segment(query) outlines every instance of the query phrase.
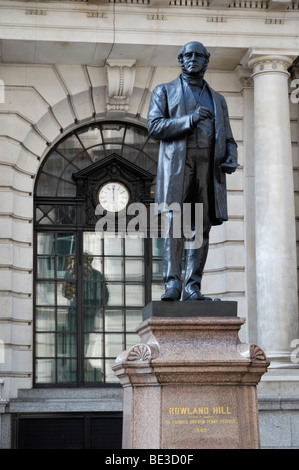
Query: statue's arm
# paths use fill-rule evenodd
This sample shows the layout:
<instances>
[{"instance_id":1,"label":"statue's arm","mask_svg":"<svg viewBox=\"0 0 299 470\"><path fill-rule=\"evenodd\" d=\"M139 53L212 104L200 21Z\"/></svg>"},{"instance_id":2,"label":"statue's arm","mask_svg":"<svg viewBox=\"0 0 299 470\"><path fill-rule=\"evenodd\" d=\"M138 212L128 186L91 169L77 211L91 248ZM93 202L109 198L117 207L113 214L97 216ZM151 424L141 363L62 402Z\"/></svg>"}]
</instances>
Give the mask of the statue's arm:
<instances>
[{"instance_id":1,"label":"statue's arm","mask_svg":"<svg viewBox=\"0 0 299 470\"><path fill-rule=\"evenodd\" d=\"M158 86L152 93L147 122L148 122L148 132L154 139L161 140L170 140L180 138L191 132L193 128L192 118L189 114L174 118L169 116L169 107L166 90L162 86Z\"/></svg>"}]
</instances>

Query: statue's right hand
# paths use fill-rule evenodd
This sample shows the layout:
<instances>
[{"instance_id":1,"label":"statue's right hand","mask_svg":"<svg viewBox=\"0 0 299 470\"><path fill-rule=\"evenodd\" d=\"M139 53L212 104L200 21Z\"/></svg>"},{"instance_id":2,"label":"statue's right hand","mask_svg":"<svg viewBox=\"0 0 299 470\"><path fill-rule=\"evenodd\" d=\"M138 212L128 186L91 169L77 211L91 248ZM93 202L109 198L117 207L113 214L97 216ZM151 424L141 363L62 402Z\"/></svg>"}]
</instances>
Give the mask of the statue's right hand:
<instances>
[{"instance_id":1,"label":"statue's right hand","mask_svg":"<svg viewBox=\"0 0 299 470\"><path fill-rule=\"evenodd\" d=\"M213 113L207 108L203 106L198 106L192 115L192 118L193 122L195 125L202 120L207 119L213 119Z\"/></svg>"}]
</instances>

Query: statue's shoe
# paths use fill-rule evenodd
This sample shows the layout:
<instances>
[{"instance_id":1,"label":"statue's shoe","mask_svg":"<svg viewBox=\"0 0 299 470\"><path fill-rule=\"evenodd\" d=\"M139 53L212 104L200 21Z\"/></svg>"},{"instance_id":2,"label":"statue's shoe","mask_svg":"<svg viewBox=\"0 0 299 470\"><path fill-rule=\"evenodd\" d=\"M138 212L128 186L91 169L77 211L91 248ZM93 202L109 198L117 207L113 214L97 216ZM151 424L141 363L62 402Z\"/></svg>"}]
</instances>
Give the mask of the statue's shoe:
<instances>
[{"instance_id":1,"label":"statue's shoe","mask_svg":"<svg viewBox=\"0 0 299 470\"><path fill-rule=\"evenodd\" d=\"M181 300L186 301L211 301L212 299L208 297L203 296L200 292L199 290L198 292L194 292L190 294L185 294L184 292L183 299Z\"/></svg>"},{"instance_id":2,"label":"statue's shoe","mask_svg":"<svg viewBox=\"0 0 299 470\"><path fill-rule=\"evenodd\" d=\"M161 296L161 300L164 301L176 301L180 300L181 294L181 293L178 289L174 288L169 288L171 289L167 289L165 293Z\"/></svg>"}]
</instances>

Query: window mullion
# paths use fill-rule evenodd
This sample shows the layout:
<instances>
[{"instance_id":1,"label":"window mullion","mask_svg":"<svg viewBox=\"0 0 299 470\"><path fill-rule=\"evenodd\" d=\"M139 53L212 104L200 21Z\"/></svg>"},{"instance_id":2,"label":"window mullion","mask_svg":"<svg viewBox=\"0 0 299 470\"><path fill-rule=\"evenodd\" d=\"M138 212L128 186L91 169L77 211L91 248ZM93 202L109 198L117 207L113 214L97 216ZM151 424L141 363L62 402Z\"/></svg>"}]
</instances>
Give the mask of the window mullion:
<instances>
[{"instance_id":1,"label":"window mullion","mask_svg":"<svg viewBox=\"0 0 299 470\"><path fill-rule=\"evenodd\" d=\"M76 282L77 304L77 368L78 366L77 379L78 383L81 387L84 383L84 309L83 304L84 300L83 289L84 291L83 268L83 234L82 230L78 230L76 237Z\"/></svg>"}]
</instances>

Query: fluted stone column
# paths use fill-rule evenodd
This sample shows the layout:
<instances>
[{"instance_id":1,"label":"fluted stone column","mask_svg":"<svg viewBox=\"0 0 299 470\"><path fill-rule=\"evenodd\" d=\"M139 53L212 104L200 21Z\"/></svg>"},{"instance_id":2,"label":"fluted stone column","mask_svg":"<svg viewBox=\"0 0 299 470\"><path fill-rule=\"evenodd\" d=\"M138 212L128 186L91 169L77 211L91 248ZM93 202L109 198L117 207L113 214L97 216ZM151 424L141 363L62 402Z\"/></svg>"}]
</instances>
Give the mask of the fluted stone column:
<instances>
[{"instance_id":1,"label":"fluted stone column","mask_svg":"<svg viewBox=\"0 0 299 470\"><path fill-rule=\"evenodd\" d=\"M256 269L257 291L258 343L266 352L268 359L280 362L280 366L290 361L290 345L292 340L298 337L297 274L293 172L291 146L288 83L289 74L287 70L293 60L287 56L269 55L255 57L249 60L248 65L253 68L254 88L255 187L256 231Z\"/></svg>"}]
</instances>

